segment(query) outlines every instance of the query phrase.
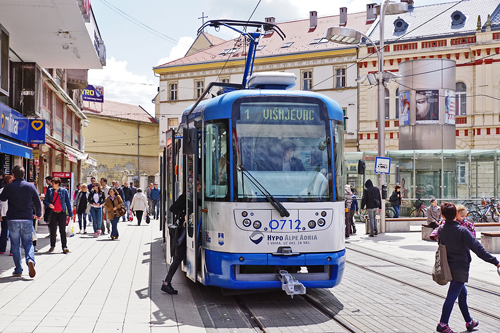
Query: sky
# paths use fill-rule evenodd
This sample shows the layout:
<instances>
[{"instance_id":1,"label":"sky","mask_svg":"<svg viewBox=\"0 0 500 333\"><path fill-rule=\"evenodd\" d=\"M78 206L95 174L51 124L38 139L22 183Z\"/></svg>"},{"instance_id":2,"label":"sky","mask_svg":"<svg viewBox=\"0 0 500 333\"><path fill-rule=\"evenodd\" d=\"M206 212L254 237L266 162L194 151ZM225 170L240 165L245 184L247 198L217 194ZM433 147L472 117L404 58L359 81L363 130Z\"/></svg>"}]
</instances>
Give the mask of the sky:
<instances>
[{"instance_id":1,"label":"sky","mask_svg":"<svg viewBox=\"0 0 500 333\"><path fill-rule=\"evenodd\" d=\"M205 20L223 19L248 20L254 10L251 20L264 21L265 17L276 17L276 22L309 19L309 11L317 11L319 17L325 16L338 15L340 7L348 7L348 13L365 11L367 3L377 2L366 0L261 0L199 0L178 1L168 0L148 0L144 1L122 0L92 0L91 4L101 35L106 47L107 63L103 70L89 70L89 84L103 86L105 99L125 103L142 106L145 110L154 115L154 105L151 101L157 93L159 82L152 69L161 64L183 57L196 37L198 28L202 25L201 15L208 16ZM212 27L207 32L225 40L237 37L234 33L222 27L217 33ZM447 2L449 0L415 0L415 6Z\"/></svg>"}]
</instances>

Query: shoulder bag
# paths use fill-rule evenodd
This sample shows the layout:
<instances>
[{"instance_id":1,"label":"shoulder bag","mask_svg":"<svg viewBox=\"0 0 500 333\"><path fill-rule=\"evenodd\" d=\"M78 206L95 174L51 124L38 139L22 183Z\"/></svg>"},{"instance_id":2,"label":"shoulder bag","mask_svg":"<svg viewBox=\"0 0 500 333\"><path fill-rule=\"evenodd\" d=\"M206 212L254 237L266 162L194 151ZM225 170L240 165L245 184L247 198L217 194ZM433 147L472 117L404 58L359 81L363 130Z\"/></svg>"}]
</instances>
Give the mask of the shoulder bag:
<instances>
[{"instance_id":1,"label":"shoulder bag","mask_svg":"<svg viewBox=\"0 0 500 333\"><path fill-rule=\"evenodd\" d=\"M446 245L442 244L440 238L440 234L441 230L439 230L438 235L438 248L436 252L435 258L435 262L432 273L432 277L434 281L440 285L445 285L452 280L452 276L450 268L448 263L447 256Z\"/></svg>"}]
</instances>

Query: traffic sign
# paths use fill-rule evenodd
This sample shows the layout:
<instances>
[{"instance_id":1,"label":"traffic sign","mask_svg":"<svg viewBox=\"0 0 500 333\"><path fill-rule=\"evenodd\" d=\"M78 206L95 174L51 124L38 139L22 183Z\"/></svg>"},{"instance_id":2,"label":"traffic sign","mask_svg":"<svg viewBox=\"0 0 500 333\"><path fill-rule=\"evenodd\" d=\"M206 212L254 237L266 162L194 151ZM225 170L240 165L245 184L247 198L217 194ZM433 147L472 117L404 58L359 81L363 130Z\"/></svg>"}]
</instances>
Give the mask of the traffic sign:
<instances>
[{"instance_id":1,"label":"traffic sign","mask_svg":"<svg viewBox=\"0 0 500 333\"><path fill-rule=\"evenodd\" d=\"M377 173L390 174L391 158L383 157L376 157L375 162L375 173Z\"/></svg>"}]
</instances>

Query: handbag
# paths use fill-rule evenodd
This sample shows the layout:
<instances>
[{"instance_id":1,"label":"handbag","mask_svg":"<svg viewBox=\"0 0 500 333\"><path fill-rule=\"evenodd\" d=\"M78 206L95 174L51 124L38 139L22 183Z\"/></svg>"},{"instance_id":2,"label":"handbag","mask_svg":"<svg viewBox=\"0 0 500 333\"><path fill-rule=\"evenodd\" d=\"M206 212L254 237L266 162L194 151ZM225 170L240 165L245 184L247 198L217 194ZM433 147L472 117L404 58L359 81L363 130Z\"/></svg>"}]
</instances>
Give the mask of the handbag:
<instances>
[{"instance_id":1,"label":"handbag","mask_svg":"<svg viewBox=\"0 0 500 333\"><path fill-rule=\"evenodd\" d=\"M146 216L146 223L149 224L150 224L150 217L148 213Z\"/></svg>"},{"instance_id":2,"label":"handbag","mask_svg":"<svg viewBox=\"0 0 500 333\"><path fill-rule=\"evenodd\" d=\"M53 211L53 209L52 209L47 206L46 209L44 220L47 222L45 223L50 223L52 219ZM52 204L53 206L55 202L59 196L59 193L54 191L56 194L56 195L53 199Z\"/></svg>"},{"instance_id":3,"label":"handbag","mask_svg":"<svg viewBox=\"0 0 500 333\"><path fill-rule=\"evenodd\" d=\"M125 215L126 213L126 208L123 206L119 208L117 208L116 212L116 216L119 217L121 217Z\"/></svg>"},{"instance_id":4,"label":"handbag","mask_svg":"<svg viewBox=\"0 0 500 333\"><path fill-rule=\"evenodd\" d=\"M432 273L432 277L434 281L440 285L445 285L452 280L452 276L450 268L448 263L447 256L446 246L441 243L440 236L441 229L438 233L438 248L436 252L435 258L435 262Z\"/></svg>"}]
</instances>

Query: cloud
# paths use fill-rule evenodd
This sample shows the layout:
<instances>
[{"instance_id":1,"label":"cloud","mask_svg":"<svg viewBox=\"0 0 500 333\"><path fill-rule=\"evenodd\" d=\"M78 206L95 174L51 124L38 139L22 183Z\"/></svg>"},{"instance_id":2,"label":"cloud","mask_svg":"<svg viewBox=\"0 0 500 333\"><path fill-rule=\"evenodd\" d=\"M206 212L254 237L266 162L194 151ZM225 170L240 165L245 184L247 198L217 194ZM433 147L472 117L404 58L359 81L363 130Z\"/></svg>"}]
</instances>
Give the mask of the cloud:
<instances>
[{"instance_id":1,"label":"cloud","mask_svg":"<svg viewBox=\"0 0 500 333\"><path fill-rule=\"evenodd\" d=\"M121 61L117 60L113 57L107 59L106 65L103 70L89 70L88 79L89 84L96 85L104 87L104 98L108 100L135 105L140 105L154 116L154 105L151 101L155 96L157 92L157 83L147 79L146 75L137 75L127 70L128 61Z\"/></svg>"},{"instance_id":2,"label":"cloud","mask_svg":"<svg viewBox=\"0 0 500 333\"><path fill-rule=\"evenodd\" d=\"M194 40L192 37L186 36L180 38L178 44L172 48L169 56L164 58L159 59L157 66L158 65L162 65L164 64L178 59L184 57L191 45L193 44Z\"/></svg>"}]
</instances>

